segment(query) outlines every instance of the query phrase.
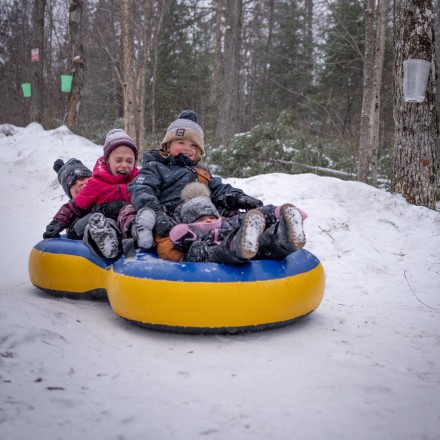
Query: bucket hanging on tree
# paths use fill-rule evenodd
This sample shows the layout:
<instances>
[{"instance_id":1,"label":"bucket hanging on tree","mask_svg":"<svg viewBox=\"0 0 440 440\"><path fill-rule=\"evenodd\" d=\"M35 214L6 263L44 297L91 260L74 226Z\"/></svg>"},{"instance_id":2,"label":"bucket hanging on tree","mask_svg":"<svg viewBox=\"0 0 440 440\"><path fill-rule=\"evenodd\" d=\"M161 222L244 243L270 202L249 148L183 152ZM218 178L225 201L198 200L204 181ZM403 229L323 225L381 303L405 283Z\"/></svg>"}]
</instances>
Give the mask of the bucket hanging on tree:
<instances>
[{"instance_id":1,"label":"bucket hanging on tree","mask_svg":"<svg viewBox=\"0 0 440 440\"><path fill-rule=\"evenodd\" d=\"M431 69L431 62L420 59L409 59L403 61L403 71L404 69L403 86L404 98L405 102L423 102L425 99L425 94L430 71Z\"/></svg>"},{"instance_id":2,"label":"bucket hanging on tree","mask_svg":"<svg viewBox=\"0 0 440 440\"><path fill-rule=\"evenodd\" d=\"M72 89L72 82L73 76L71 75L61 75L61 91L63 92L70 93Z\"/></svg>"},{"instance_id":3,"label":"bucket hanging on tree","mask_svg":"<svg viewBox=\"0 0 440 440\"><path fill-rule=\"evenodd\" d=\"M31 83L23 83L21 85L24 98L25 97L31 97Z\"/></svg>"}]
</instances>

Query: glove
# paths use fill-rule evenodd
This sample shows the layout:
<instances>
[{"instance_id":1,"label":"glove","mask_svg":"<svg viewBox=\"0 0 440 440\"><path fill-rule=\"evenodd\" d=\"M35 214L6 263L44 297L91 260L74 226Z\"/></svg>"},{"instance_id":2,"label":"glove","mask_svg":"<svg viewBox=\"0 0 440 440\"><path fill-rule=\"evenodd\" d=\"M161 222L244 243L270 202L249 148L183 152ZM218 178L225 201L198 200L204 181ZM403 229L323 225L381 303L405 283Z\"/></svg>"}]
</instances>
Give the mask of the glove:
<instances>
[{"instance_id":1,"label":"glove","mask_svg":"<svg viewBox=\"0 0 440 440\"><path fill-rule=\"evenodd\" d=\"M254 209L263 206L263 202L259 200L245 194L241 194L237 195L232 194L227 196L226 197L227 207L234 209Z\"/></svg>"},{"instance_id":2,"label":"glove","mask_svg":"<svg viewBox=\"0 0 440 440\"><path fill-rule=\"evenodd\" d=\"M60 233L64 228L58 221L54 220L52 220L52 221L46 228L46 230L43 235L43 239L58 238L60 237Z\"/></svg>"},{"instance_id":3,"label":"glove","mask_svg":"<svg viewBox=\"0 0 440 440\"><path fill-rule=\"evenodd\" d=\"M156 213L156 220L155 227L156 235L157 233L160 237L164 237L168 236L170 231L174 225L174 224L168 215L167 215L163 212L159 211L157 212Z\"/></svg>"},{"instance_id":4,"label":"glove","mask_svg":"<svg viewBox=\"0 0 440 440\"><path fill-rule=\"evenodd\" d=\"M201 241L195 241L191 246L188 251L187 253L184 257L183 261L190 262L206 262L207 260L208 254L207 247L205 243Z\"/></svg>"}]
</instances>

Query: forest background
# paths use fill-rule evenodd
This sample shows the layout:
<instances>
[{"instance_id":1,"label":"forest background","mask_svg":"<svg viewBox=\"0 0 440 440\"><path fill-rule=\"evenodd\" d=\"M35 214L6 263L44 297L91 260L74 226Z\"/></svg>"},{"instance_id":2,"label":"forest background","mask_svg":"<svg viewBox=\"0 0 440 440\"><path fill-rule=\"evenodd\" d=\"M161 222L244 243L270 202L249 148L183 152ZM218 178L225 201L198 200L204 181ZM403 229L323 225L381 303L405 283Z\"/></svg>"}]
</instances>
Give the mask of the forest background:
<instances>
[{"instance_id":1,"label":"forest background","mask_svg":"<svg viewBox=\"0 0 440 440\"><path fill-rule=\"evenodd\" d=\"M128 128L142 149L157 148L166 128L184 108L192 108L197 112L205 132L209 153L205 161L223 176L245 177L270 172L313 172L355 179L357 175L362 131L361 121L364 92L368 5L379 8L380 2L364 0L195 0L125 0L118 2L107 0L0 0L0 122L24 126L35 120L48 130L66 123L73 94L60 92L60 76L73 73L81 92L74 104L75 118L67 124L74 132L100 144L108 130L116 126ZM384 32L383 71L380 86L377 161L373 184L389 186L392 176L395 123L393 119L393 75L395 4L387 1ZM24 97L20 85L25 82L33 82L32 97ZM440 16L438 2L434 1L434 27L439 30ZM32 61L31 51L40 46L39 61ZM377 35L380 24L376 20L371 31Z\"/></svg>"}]
</instances>

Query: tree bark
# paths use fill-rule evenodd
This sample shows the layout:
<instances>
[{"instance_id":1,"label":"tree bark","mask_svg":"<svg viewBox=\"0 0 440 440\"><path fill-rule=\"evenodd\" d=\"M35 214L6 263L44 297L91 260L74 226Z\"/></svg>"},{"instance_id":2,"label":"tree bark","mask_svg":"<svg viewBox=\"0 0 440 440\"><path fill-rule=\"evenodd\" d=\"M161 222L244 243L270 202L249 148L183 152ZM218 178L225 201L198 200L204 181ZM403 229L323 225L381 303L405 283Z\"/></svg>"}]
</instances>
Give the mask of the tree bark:
<instances>
[{"instance_id":1,"label":"tree bark","mask_svg":"<svg viewBox=\"0 0 440 440\"><path fill-rule=\"evenodd\" d=\"M139 129L137 144L139 149L139 157L142 158L144 149L146 142L146 119L145 112L146 90L146 82L148 67L148 62L150 49L153 6L153 0L146 0L145 5L143 29L142 38L143 42L141 51L138 84L138 100L137 104L139 117L138 125Z\"/></svg>"},{"instance_id":2,"label":"tree bark","mask_svg":"<svg viewBox=\"0 0 440 440\"><path fill-rule=\"evenodd\" d=\"M124 116L124 130L134 139L136 139L136 131L135 116L136 112L135 79L135 60L133 36L133 0L122 0L121 7L122 41L123 81Z\"/></svg>"},{"instance_id":3,"label":"tree bark","mask_svg":"<svg viewBox=\"0 0 440 440\"><path fill-rule=\"evenodd\" d=\"M219 90L221 79L221 71L222 59L221 55L222 53L221 49L222 43L222 26L223 8L223 4L224 0L217 0L217 5L215 15L215 45L214 60L212 76L211 84L210 97L210 104L215 105L219 97Z\"/></svg>"},{"instance_id":4,"label":"tree bark","mask_svg":"<svg viewBox=\"0 0 440 440\"><path fill-rule=\"evenodd\" d=\"M219 108L218 122L216 133L216 141L219 145L223 144L239 131L240 127L239 112L240 90L239 81L242 19L242 0L226 0L226 20L225 43L223 70L224 70L222 92Z\"/></svg>"},{"instance_id":5,"label":"tree bark","mask_svg":"<svg viewBox=\"0 0 440 440\"><path fill-rule=\"evenodd\" d=\"M44 20L46 4L46 0L34 0L33 15L32 17L34 38L32 44L32 48L37 48L39 51L39 60L32 62L33 66L32 71L32 94L30 115L32 121L42 123L44 108L44 83L43 79L44 67Z\"/></svg>"},{"instance_id":6,"label":"tree bark","mask_svg":"<svg viewBox=\"0 0 440 440\"><path fill-rule=\"evenodd\" d=\"M373 99L371 105L372 124L371 129L370 140L371 144L369 150L369 161L371 173L371 184L377 187L377 164L379 151L380 135L380 121L381 99L381 91L383 70L385 55L385 45L386 31L389 8L389 0L380 0L377 22L376 44L374 60L373 89Z\"/></svg>"},{"instance_id":7,"label":"tree bark","mask_svg":"<svg viewBox=\"0 0 440 440\"><path fill-rule=\"evenodd\" d=\"M69 11L69 54L68 58L70 65L70 74L73 76L72 81L72 90L68 96L68 101L65 119L65 124L72 132L76 131L78 123L84 79L85 62L83 46L82 20L83 18L83 4L82 0L70 0Z\"/></svg>"},{"instance_id":8,"label":"tree bark","mask_svg":"<svg viewBox=\"0 0 440 440\"><path fill-rule=\"evenodd\" d=\"M375 0L367 0L365 12L365 46L364 57L363 80L363 95L361 115L359 144L358 165L358 181L367 183L368 178L368 171L369 165L368 160L372 120L371 110L373 99L374 50L374 20Z\"/></svg>"},{"instance_id":9,"label":"tree bark","mask_svg":"<svg viewBox=\"0 0 440 440\"><path fill-rule=\"evenodd\" d=\"M432 0L401 0L395 4L395 26L394 35L395 49L394 72L394 118L395 122L394 163L392 190L403 195L409 203L435 209L438 186L437 174L438 168L438 159L437 144L439 131L438 126L438 116L436 106L436 82L437 72L435 54L434 19L433 15ZM431 69L424 102L420 103L405 102L403 95L403 61L409 59L423 59L431 62Z\"/></svg>"}]
</instances>

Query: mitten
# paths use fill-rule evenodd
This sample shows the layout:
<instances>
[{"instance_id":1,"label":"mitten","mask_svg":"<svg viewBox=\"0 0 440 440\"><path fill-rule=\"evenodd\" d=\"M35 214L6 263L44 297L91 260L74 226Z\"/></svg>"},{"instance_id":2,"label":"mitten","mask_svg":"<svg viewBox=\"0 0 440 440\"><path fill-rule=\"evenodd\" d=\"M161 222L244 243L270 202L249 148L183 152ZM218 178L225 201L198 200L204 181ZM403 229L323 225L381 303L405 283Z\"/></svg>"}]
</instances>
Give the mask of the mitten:
<instances>
[{"instance_id":1,"label":"mitten","mask_svg":"<svg viewBox=\"0 0 440 440\"><path fill-rule=\"evenodd\" d=\"M204 242L200 241L195 241L191 246L188 251L183 260L183 261L190 262L206 262L208 257L208 253L206 244Z\"/></svg>"},{"instance_id":2,"label":"mitten","mask_svg":"<svg viewBox=\"0 0 440 440\"><path fill-rule=\"evenodd\" d=\"M46 227L46 230L43 235L43 239L55 238L59 238L60 237L60 233L64 228L58 221L54 220L52 220L50 224Z\"/></svg>"},{"instance_id":3,"label":"mitten","mask_svg":"<svg viewBox=\"0 0 440 440\"><path fill-rule=\"evenodd\" d=\"M259 200L245 194L231 194L226 197L227 207L234 209L254 209L263 206L263 202Z\"/></svg>"},{"instance_id":4,"label":"mitten","mask_svg":"<svg viewBox=\"0 0 440 440\"><path fill-rule=\"evenodd\" d=\"M155 228L156 234L160 236L160 237L164 237L168 236L171 229L174 225L174 224L168 215L160 211L156 211L156 221Z\"/></svg>"}]
</instances>

